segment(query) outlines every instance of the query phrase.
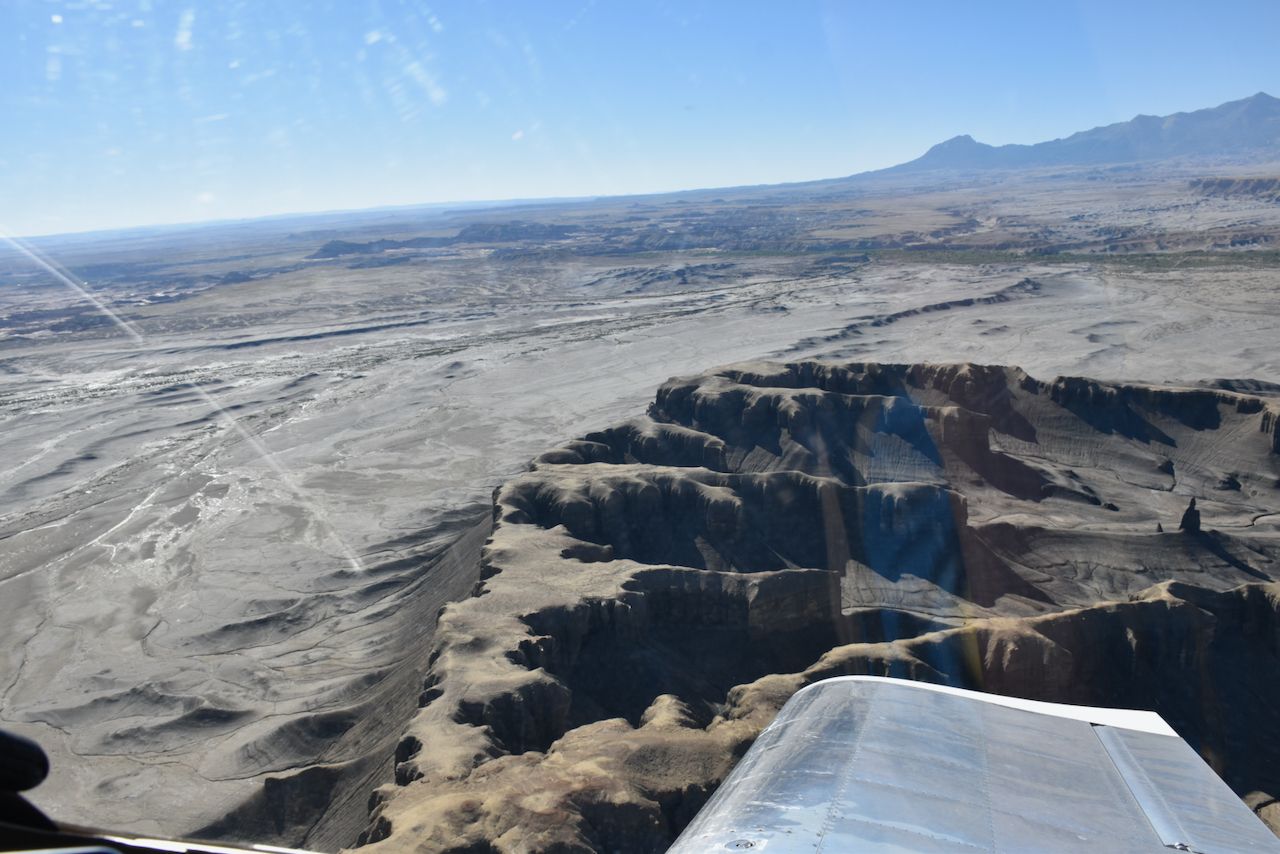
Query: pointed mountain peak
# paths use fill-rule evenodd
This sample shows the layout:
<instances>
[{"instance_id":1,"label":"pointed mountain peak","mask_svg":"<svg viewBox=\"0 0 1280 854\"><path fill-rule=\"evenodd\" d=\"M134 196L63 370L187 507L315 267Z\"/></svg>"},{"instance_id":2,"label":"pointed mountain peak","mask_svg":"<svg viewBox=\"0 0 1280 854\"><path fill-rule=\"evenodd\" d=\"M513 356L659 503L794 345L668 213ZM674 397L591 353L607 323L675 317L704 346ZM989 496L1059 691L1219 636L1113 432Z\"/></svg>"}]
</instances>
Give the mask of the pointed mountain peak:
<instances>
[{"instance_id":1,"label":"pointed mountain peak","mask_svg":"<svg viewBox=\"0 0 1280 854\"><path fill-rule=\"evenodd\" d=\"M968 146L983 145L975 140L968 134L958 135L933 146L934 149L953 148Z\"/></svg>"},{"instance_id":2,"label":"pointed mountain peak","mask_svg":"<svg viewBox=\"0 0 1280 854\"><path fill-rule=\"evenodd\" d=\"M972 136L966 134L953 137L930 148L916 163L928 168L969 168L985 165L991 157L994 150L991 146L974 140Z\"/></svg>"},{"instance_id":3,"label":"pointed mountain peak","mask_svg":"<svg viewBox=\"0 0 1280 854\"><path fill-rule=\"evenodd\" d=\"M962 156L975 152L989 150L991 146L976 141L968 134L955 136L932 146L924 156L929 157L943 156L947 157Z\"/></svg>"},{"instance_id":4,"label":"pointed mountain peak","mask_svg":"<svg viewBox=\"0 0 1280 854\"><path fill-rule=\"evenodd\" d=\"M1128 121L1082 131L1060 139L1029 145L1016 144L993 146L978 142L968 135L957 136L933 146L923 156L896 169L1006 169L1147 162L1170 158L1233 155L1261 161L1280 157L1280 100L1262 91L1251 96L1210 108L1164 116L1140 114Z\"/></svg>"}]
</instances>

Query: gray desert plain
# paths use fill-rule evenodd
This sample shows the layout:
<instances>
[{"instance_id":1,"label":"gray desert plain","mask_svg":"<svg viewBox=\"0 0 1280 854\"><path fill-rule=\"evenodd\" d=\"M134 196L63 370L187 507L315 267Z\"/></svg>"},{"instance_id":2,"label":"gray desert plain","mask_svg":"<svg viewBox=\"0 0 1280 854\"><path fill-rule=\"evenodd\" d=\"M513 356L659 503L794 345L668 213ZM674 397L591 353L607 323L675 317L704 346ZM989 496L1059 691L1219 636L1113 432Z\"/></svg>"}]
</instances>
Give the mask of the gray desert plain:
<instances>
[{"instance_id":1,"label":"gray desert plain","mask_svg":"<svg viewBox=\"0 0 1280 854\"><path fill-rule=\"evenodd\" d=\"M1055 701L1156 709L1273 828L1280 828L1280 748L1273 735L1280 696L1280 202L1280 101L1260 95L1169 123L1153 138L1143 122L1063 146L994 148L954 139L904 167L827 181L620 198L394 209L44 238L0 250L0 724L43 745L54 771L31 799L60 820L145 833L374 851L663 851L790 694L824 675L892 674ZM36 254L85 288L97 306L32 257ZM1178 531L1194 497L1202 530Z\"/></svg>"}]
</instances>

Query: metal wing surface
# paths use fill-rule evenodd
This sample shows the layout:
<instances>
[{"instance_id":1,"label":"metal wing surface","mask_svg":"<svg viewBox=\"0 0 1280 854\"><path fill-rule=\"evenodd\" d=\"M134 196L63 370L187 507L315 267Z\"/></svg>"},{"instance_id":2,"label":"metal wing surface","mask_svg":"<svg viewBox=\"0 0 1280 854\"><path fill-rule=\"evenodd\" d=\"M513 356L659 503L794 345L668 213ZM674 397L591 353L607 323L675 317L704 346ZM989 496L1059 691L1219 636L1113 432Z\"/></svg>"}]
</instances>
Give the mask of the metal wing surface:
<instances>
[{"instance_id":1,"label":"metal wing surface","mask_svg":"<svg viewBox=\"0 0 1280 854\"><path fill-rule=\"evenodd\" d=\"M1040 703L879 677L840 677L805 687L788 703L670 850L671 854L751 850L771 854L853 852L1101 851L1152 852L1175 850L1205 852L1280 851L1280 842L1183 740L1155 713Z\"/></svg>"}]
</instances>

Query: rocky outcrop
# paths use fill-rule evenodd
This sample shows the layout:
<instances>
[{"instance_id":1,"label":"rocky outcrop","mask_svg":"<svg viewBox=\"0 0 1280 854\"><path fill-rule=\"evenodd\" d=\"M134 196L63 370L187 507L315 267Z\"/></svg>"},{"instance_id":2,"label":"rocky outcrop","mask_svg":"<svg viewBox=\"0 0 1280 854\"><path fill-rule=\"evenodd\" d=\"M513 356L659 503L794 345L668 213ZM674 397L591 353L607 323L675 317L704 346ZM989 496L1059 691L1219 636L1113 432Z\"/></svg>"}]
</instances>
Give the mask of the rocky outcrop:
<instances>
[{"instance_id":1,"label":"rocky outcrop","mask_svg":"<svg viewBox=\"0 0 1280 854\"><path fill-rule=\"evenodd\" d=\"M1193 179L1190 183L1190 188L1208 196L1225 197L1246 197L1275 202L1280 201L1280 178L1274 177L1213 177Z\"/></svg>"},{"instance_id":2,"label":"rocky outcrop","mask_svg":"<svg viewBox=\"0 0 1280 854\"><path fill-rule=\"evenodd\" d=\"M1200 514L1195 505L1195 498L1192 498L1187 508L1184 512L1178 529L1190 534L1199 534L1201 530L1201 523Z\"/></svg>"},{"instance_id":3,"label":"rocky outcrop","mask_svg":"<svg viewBox=\"0 0 1280 854\"><path fill-rule=\"evenodd\" d=\"M1280 757L1268 736L1267 714L1280 698L1280 535L1274 403L1232 390L1155 388L1064 377L1045 383L1005 366L796 363L739 365L662 385L646 417L587 435L539 457L530 471L498 489L476 595L442 612L417 713L396 750L396 784L377 791L363 843L385 851L661 851L688 821L787 697L808 682L845 672L902 676L1047 700L1156 709L1205 755L1235 789L1262 810L1280 791ZM1177 519L1189 495L1202 495L1203 529L1195 538L1155 532Z\"/></svg>"}]
</instances>

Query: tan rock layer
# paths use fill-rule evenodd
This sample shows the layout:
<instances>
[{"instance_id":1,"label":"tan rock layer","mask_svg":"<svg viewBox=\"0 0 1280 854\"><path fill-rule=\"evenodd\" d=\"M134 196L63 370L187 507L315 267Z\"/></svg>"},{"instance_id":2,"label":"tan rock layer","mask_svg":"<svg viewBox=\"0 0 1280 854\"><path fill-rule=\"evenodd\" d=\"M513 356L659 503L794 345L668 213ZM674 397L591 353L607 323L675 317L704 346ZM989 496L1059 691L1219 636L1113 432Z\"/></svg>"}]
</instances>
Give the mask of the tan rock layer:
<instances>
[{"instance_id":1,"label":"tan rock layer","mask_svg":"<svg viewBox=\"0 0 1280 854\"><path fill-rule=\"evenodd\" d=\"M442 613L418 713L397 748L396 784L377 791L365 841L378 849L428 851L661 851L684 826L790 694L810 681L847 672L894 675L1046 700L1156 709L1266 816L1280 787L1280 752L1269 735L1280 687L1277 557L1280 553L1276 407L1259 397L1221 389L1167 389L1064 378L1045 384L1014 368L966 365L803 364L738 366L662 386L646 418L594 433L540 457L531 471L498 490L477 594ZM1207 528L1200 536L1156 532L1193 494L1199 496Z\"/></svg>"}]
</instances>

